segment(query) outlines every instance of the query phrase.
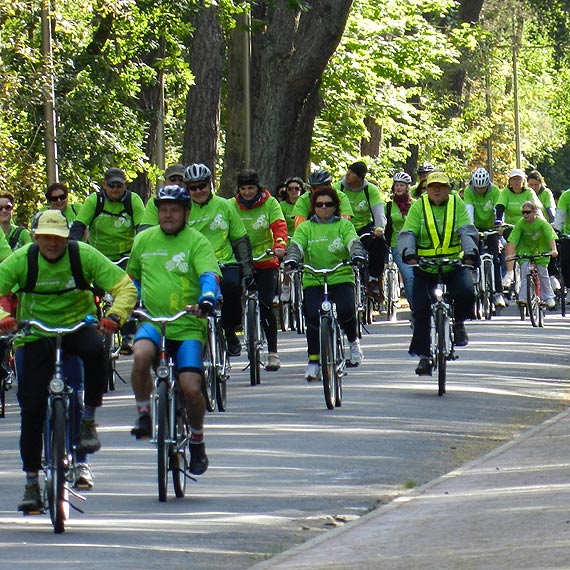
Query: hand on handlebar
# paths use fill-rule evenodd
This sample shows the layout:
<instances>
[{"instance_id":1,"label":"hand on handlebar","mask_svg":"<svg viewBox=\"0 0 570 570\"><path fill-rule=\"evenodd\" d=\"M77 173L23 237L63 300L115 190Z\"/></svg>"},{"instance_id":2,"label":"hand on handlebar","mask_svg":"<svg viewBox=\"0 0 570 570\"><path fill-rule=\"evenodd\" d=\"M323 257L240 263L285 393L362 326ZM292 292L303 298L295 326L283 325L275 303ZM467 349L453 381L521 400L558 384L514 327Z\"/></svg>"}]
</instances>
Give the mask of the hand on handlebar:
<instances>
[{"instance_id":1,"label":"hand on handlebar","mask_svg":"<svg viewBox=\"0 0 570 570\"><path fill-rule=\"evenodd\" d=\"M120 319L115 315L110 315L99 320L98 328L101 332L105 334L113 334L117 332L120 326Z\"/></svg>"},{"instance_id":2,"label":"hand on handlebar","mask_svg":"<svg viewBox=\"0 0 570 570\"><path fill-rule=\"evenodd\" d=\"M17 331L18 327L18 323L15 318L11 316L7 316L0 320L0 333L12 333Z\"/></svg>"}]
</instances>

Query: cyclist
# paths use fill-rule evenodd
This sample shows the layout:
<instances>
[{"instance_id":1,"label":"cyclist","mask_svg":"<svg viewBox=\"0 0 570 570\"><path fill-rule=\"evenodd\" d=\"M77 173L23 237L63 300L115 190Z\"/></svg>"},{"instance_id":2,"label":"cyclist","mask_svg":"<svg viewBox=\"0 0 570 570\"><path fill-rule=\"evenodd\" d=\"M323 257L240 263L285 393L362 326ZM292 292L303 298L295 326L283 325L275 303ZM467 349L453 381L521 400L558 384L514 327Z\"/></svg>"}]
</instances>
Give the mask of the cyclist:
<instances>
[{"instance_id":1,"label":"cyclist","mask_svg":"<svg viewBox=\"0 0 570 570\"><path fill-rule=\"evenodd\" d=\"M522 219L521 210L521 205L525 202L529 200L535 203L539 209L542 208L542 204L533 190L527 186L525 173L523 169L516 168L510 171L509 178L508 187L501 192L495 207L495 225L499 227L502 223L513 225ZM506 230L504 234L507 239L510 231Z\"/></svg>"},{"instance_id":2,"label":"cyclist","mask_svg":"<svg viewBox=\"0 0 570 570\"><path fill-rule=\"evenodd\" d=\"M566 235L570 235L570 188L561 194L556 207L555 219L553 226L558 233ZM562 238L559 242L559 259L561 272L567 287L570 282L570 240Z\"/></svg>"},{"instance_id":3,"label":"cyclist","mask_svg":"<svg viewBox=\"0 0 570 570\"><path fill-rule=\"evenodd\" d=\"M114 302L107 317L99 321L99 330L106 333L115 332L130 314L136 301L136 290L127 275L99 252L87 244L71 244L67 220L59 210L47 210L39 216L35 233L37 244L29 244L17 250L0 265L0 296L16 290L19 296L17 315L18 320L36 319L49 326L71 326L97 312L92 292L80 284L72 264L72 255L77 255L85 283L96 282L113 294ZM21 425L20 448L26 479L25 494L17 510L25 512L40 510L42 503L38 478L41 461L43 424L47 405L47 388L54 371L53 339L41 332L34 331L22 339L16 351L16 366L18 382L18 400L21 410ZM95 423L95 410L102 404L105 370L102 334L91 328L82 328L76 332L65 336L63 342L64 352L81 357L85 374L85 407L80 425L79 448L87 454L101 449ZM0 332L16 331L17 319L0 309ZM32 270L34 260L36 269Z\"/></svg>"},{"instance_id":4,"label":"cyclist","mask_svg":"<svg viewBox=\"0 0 570 570\"><path fill-rule=\"evenodd\" d=\"M187 225L191 204L190 194L186 188L178 185L168 185L160 188L155 199L158 210L159 224L137 235L126 270L140 289L141 301L151 315L164 316L179 312L189 305L194 305L198 316L188 315L168 325L166 330L169 352L175 355L181 389L186 405L191 430L190 449L191 456L190 473L202 475L208 468L204 437L205 402L202 394L203 366L202 355L207 327L205 317L213 311L219 292L220 271L213 247L206 237ZM150 370L160 347L160 334L157 326L147 321L140 326L135 336L133 348L134 361L131 377L138 413L137 420L131 432L138 439L151 434L150 398L153 387Z\"/></svg>"},{"instance_id":5,"label":"cyclist","mask_svg":"<svg viewBox=\"0 0 570 570\"><path fill-rule=\"evenodd\" d=\"M340 217L340 204L339 195L333 188L322 188L312 192L310 219L298 226L287 250L285 264L293 268L303 259L312 266L318 268L330 268L350 256L353 261L364 264L366 260L366 250L360 241L352 224L347 220ZM338 318L350 344L349 362L356 367L362 362L363 356L357 334L354 298L354 273L349 266L340 268L329 277L330 286L329 291L330 297L336 304ZM323 295L322 277L307 271L303 273L304 305L307 326L308 362L305 377L309 382L318 380L320 376L319 369L320 360L319 337L319 310Z\"/></svg>"},{"instance_id":6,"label":"cyclist","mask_svg":"<svg viewBox=\"0 0 570 570\"><path fill-rule=\"evenodd\" d=\"M223 300L221 311L221 319L227 342L228 351L231 356L239 356L242 347L235 331L241 327L242 319L242 280L247 287L254 281L253 272L251 244L242 221L231 202L214 194L211 171L205 164L196 163L190 165L185 169L184 180L192 200L188 225L203 234L213 246L219 263L225 265L222 269L221 291Z\"/></svg>"},{"instance_id":7,"label":"cyclist","mask_svg":"<svg viewBox=\"0 0 570 570\"><path fill-rule=\"evenodd\" d=\"M425 162L419 166L417 170L418 178L418 183L415 188L412 189L411 193L413 198L416 199L420 197L426 190L426 182L428 175L436 170L435 166L427 162Z\"/></svg>"},{"instance_id":8,"label":"cyclist","mask_svg":"<svg viewBox=\"0 0 570 570\"><path fill-rule=\"evenodd\" d=\"M70 225L75 220L81 207L81 204L75 203L69 203L69 189L64 183L56 182L47 187L45 194L47 204L42 207L40 211L44 211L47 209L56 209L61 211Z\"/></svg>"},{"instance_id":9,"label":"cyclist","mask_svg":"<svg viewBox=\"0 0 570 570\"><path fill-rule=\"evenodd\" d=\"M331 187L332 180L332 176L329 171L322 169L317 169L310 174L308 180L310 191L299 197L293 209L293 215L295 219L295 228L302 222L308 219L311 207L311 192L322 187ZM341 217L349 219L353 216L353 211L347 196L343 192L339 196Z\"/></svg>"},{"instance_id":10,"label":"cyclist","mask_svg":"<svg viewBox=\"0 0 570 570\"><path fill-rule=\"evenodd\" d=\"M451 185L448 176L441 172L431 172L427 179L427 192L411 206L402 230L398 236L398 248L405 262L414 266L413 301L415 322L409 353L421 358L414 372L419 375L431 375L432 365L429 357L430 351L430 326L431 292L437 280L437 272L429 268L423 269L417 266L419 258L434 258L443 257L451 259L459 259L462 255L465 265L475 265L478 261L478 232L471 222L464 202L456 195L451 193ZM473 317L475 297L471 272L465 267L450 269L444 276L450 297L454 300L454 346L467 346L468 337L464 324L465 320Z\"/></svg>"},{"instance_id":11,"label":"cyclist","mask_svg":"<svg viewBox=\"0 0 570 570\"><path fill-rule=\"evenodd\" d=\"M276 255L267 254L259 261L254 262L255 274L255 285L258 291L262 326L266 336L268 347L268 359L265 369L269 371L275 371L279 369L281 364L277 351L277 322L273 309L273 300L277 290L278 274L279 263L285 254L287 239L287 226L278 201L270 195L269 191L261 186L257 172L252 170L241 171L237 178L237 185L238 191L234 199L234 205L243 222L250 240L253 251L253 256L257 257L272 249Z\"/></svg>"},{"instance_id":12,"label":"cyclist","mask_svg":"<svg viewBox=\"0 0 570 570\"><path fill-rule=\"evenodd\" d=\"M397 247L397 237L403 226L406 217L412 204L413 200L410 193L411 176L405 172L398 172L393 176L392 193L392 200L386 204L386 212L387 220L385 236L387 241L390 245L394 261L395 261L402 276L404 287L404 292L411 310L413 310L412 300L413 284L413 280L414 276L412 267L403 261Z\"/></svg>"},{"instance_id":13,"label":"cyclist","mask_svg":"<svg viewBox=\"0 0 570 570\"><path fill-rule=\"evenodd\" d=\"M499 187L491 183L490 176L485 168L479 166L473 173L464 194L464 201L471 221L480 232L493 230L495 223L495 208L501 193ZM493 302L497 308L504 308L506 303L502 293L501 254L501 235L495 234L487 237L486 241L489 253L493 255L495 291L493 297ZM480 242L480 254L484 245Z\"/></svg>"},{"instance_id":14,"label":"cyclist","mask_svg":"<svg viewBox=\"0 0 570 570\"><path fill-rule=\"evenodd\" d=\"M369 182L366 177L368 170L365 163L358 161L349 166L345 175L341 180L333 185L334 189L345 194L348 198L353 212L351 220L368 254L368 287L371 294L376 297L383 297L382 280L387 252L387 245L384 234L386 224L385 205L377 186Z\"/></svg>"},{"instance_id":15,"label":"cyclist","mask_svg":"<svg viewBox=\"0 0 570 570\"><path fill-rule=\"evenodd\" d=\"M517 222L509 236L506 250L507 270L507 275L512 277L514 262L512 258L515 254L524 255L533 255L549 251L552 257L557 257L556 234L553 228L543 217L539 217L539 207L531 200L524 202L521 207L521 214L523 218ZM541 298L546 304L549 309L553 309L555 305L555 295L549 277L547 268L550 258L544 257L535 259L540 280L541 290ZM521 278L518 303L526 306L527 288L526 278ZM527 276L529 260L521 261L521 276Z\"/></svg>"},{"instance_id":16,"label":"cyclist","mask_svg":"<svg viewBox=\"0 0 570 570\"><path fill-rule=\"evenodd\" d=\"M13 251L32 241L31 235L27 228L15 225L12 219L15 201L14 195L9 192L0 192L0 225L11 249Z\"/></svg>"}]
</instances>

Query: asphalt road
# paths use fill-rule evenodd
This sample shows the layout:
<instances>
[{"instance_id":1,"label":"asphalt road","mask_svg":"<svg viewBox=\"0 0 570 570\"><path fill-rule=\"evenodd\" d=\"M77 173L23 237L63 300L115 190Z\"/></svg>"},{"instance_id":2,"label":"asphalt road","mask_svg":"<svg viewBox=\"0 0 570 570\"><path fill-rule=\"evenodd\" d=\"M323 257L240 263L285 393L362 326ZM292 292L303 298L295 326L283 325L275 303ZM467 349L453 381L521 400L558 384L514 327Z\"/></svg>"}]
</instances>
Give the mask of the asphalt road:
<instances>
[{"instance_id":1,"label":"asphalt road","mask_svg":"<svg viewBox=\"0 0 570 570\"><path fill-rule=\"evenodd\" d=\"M264 373L261 386L250 387L244 358L234 359L227 412L207 414L206 435L211 468L195 483L189 481L187 498L158 503L156 484L156 450L147 442L137 442L128 434L136 413L130 387L121 384L107 396L104 408L97 414L103 449L91 459L97 485L82 505L83 514L73 512L64 535L53 534L48 515L23 517L15 510L24 486L18 451L18 414L13 391L8 394L8 417L0 420L0 568L35 568L39 565L60 567L153 569L160 565L197 570L242 570L365 513L414 487L429 481L478 456L565 408L568 402L568 323L555 314L548 314L545 329L534 329L511 310L490 322L469 323L470 345L460 350L460 359L449 364L448 394L438 398L436 379L420 379L413 374L416 361L406 356L410 332L408 321L372 324L363 341L366 362L359 368L350 370L344 381L343 407L327 411L321 385L307 385L302 378L305 362L305 339L291 331L280 335L280 351L285 366L277 373ZM120 369L128 376L129 358L122 360Z\"/></svg>"}]
</instances>

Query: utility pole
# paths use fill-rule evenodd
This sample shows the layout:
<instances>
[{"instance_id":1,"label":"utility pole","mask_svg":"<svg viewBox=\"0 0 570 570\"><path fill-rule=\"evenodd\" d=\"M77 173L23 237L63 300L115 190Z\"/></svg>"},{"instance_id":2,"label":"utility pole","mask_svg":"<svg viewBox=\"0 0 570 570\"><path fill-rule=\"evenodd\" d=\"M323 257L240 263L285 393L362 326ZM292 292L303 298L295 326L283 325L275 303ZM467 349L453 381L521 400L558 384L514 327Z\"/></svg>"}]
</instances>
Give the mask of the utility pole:
<instances>
[{"instance_id":1,"label":"utility pole","mask_svg":"<svg viewBox=\"0 0 570 570\"><path fill-rule=\"evenodd\" d=\"M42 55L44 74L43 81L44 103L45 137L46 164L48 185L58 181L58 165L56 129L55 98L52 44L51 15L51 9L50 0L42 0L41 11Z\"/></svg>"},{"instance_id":2,"label":"utility pole","mask_svg":"<svg viewBox=\"0 0 570 570\"><path fill-rule=\"evenodd\" d=\"M243 159L245 168L249 170L251 163L251 13L248 6L244 14L244 30L243 39L244 43L243 48L244 53L243 62L243 75L244 97L244 123L243 127L244 137L244 154Z\"/></svg>"},{"instance_id":3,"label":"utility pole","mask_svg":"<svg viewBox=\"0 0 570 570\"><path fill-rule=\"evenodd\" d=\"M519 42L522 31L522 22L519 17L518 10L514 9L513 13L512 28L513 32L512 37L512 62L513 84L514 112L516 159L516 167L521 169L522 159L520 132L519 104L518 91L518 63L517 65L519 46Z\"/></svg>"}]
</instances>

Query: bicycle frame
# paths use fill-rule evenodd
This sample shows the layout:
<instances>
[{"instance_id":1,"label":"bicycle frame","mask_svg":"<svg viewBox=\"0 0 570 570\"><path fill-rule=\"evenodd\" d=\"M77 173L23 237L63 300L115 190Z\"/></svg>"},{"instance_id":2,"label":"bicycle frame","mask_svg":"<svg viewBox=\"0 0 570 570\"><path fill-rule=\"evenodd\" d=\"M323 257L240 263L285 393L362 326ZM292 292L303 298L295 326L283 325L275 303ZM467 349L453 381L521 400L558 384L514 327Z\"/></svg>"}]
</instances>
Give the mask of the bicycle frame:
<instances>
[{"instance_id":1,"label":"bicycle frame","mask_svg":"<svg viewBox=\"0 0 570 570\"><path fill-rule=\"evenodd\" d=\"M498 235L498 230L490 230L488 231L479 232L483 252L480 256L480 267L477 268L476 296L477 302L477 318L484 318L490 321L493 311L497 310L494 304L493 297L495 290L495 269L494 256L488 250L487 238L493 235Z\"/></svg>"},{"instance_id":2,"label":"bicycle frame","mask_svg":"<svg viewBox=\"0 0 570 570\"><path fill-rule=\"evenodd\" d=\"M386 319L390 321L397 321L397 308L400 298L399 275L399 271L396 263L393 258L390 248L388 249L387 262L385 267L384 286L384 292L386 308Z\"/></svg>"}]
</instances>

